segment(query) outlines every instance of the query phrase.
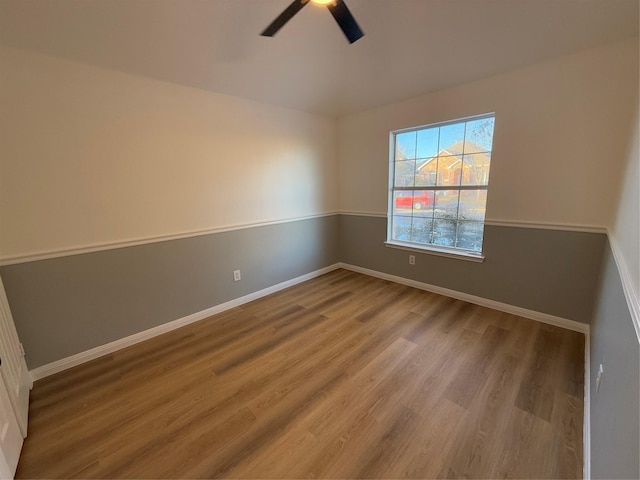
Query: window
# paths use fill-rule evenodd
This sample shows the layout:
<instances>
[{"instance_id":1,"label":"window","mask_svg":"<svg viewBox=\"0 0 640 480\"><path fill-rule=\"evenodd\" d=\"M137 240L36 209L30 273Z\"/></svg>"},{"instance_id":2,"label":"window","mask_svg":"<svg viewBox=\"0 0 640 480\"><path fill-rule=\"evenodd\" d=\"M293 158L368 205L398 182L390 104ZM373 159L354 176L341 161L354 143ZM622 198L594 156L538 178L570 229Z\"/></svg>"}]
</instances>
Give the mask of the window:
<instances>
[{"instance_id":1,"label":"window","mask_svg":"<svg viewBox=\"0 0 640 480\"><path fill-rule=\"evenodd\" d=\"M476 257L481 256L495 116L492 113L454 121L392 132L391 139L388 244L411 248Z\"/></svg>"}]
</instances>

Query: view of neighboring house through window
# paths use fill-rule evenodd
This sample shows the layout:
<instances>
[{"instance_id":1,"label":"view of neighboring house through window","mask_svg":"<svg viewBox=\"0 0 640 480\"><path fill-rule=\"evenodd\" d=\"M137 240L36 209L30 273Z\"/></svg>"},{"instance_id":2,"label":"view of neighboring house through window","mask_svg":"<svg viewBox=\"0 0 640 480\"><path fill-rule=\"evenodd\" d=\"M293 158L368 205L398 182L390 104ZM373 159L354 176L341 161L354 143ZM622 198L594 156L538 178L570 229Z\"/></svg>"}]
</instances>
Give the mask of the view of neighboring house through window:
<instances>
[{"instance_id":1,"label":"view of neighboring house through window","mask_svg":"<svg viewBox=\"0 0 640 480\"><path fill-rule=\"evenodd\" d=\"M393 132L391 136L392 155L390 173L389 227L388 238L389 243L427 249L442 250L477 255L482 252L484 226L495 116L489 114L454 121Z\"/></svg>"}]
</instances>

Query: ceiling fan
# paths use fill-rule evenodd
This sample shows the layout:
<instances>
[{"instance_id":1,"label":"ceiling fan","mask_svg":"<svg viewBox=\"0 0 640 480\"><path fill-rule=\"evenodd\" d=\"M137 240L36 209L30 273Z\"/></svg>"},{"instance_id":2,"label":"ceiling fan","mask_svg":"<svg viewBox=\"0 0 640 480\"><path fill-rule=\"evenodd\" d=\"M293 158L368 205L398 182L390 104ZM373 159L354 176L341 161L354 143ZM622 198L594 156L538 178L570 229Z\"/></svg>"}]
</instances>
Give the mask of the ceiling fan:
<instances>
[{"instance_id":1,"label":"ceiling fan","mask_svg":"<svg viewBox=\"0 0 640 480\"><path fill-rule=\"evenodd\" d=\"M343 0L294 0L260 35L265 36L272 37L297 13L305 6L311 2L319 6L326 6L336 21L351 44L361 38L364 34L346 5Z\"/></svg>"}]
</instances>

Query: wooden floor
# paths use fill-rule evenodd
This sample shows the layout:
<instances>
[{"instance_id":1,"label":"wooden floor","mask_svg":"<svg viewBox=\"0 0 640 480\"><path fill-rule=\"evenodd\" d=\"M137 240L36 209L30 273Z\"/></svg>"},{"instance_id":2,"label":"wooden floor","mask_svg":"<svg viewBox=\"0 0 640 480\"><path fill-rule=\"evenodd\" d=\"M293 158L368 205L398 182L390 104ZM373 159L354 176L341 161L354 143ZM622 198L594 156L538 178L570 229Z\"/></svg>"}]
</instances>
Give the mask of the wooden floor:
<instances>
[{"instance_id":1,"label":"wooden floor","mask_svg":"<svg viewBox=\"0 0 640 480\"><path fill-rule=\"evenodd\" d=\"M17 478L387 478L581 478L582 470L584 335L344 270L337 271L37 382L32 392L29 431L18 468Z\"/></svg>"}]
</instances>

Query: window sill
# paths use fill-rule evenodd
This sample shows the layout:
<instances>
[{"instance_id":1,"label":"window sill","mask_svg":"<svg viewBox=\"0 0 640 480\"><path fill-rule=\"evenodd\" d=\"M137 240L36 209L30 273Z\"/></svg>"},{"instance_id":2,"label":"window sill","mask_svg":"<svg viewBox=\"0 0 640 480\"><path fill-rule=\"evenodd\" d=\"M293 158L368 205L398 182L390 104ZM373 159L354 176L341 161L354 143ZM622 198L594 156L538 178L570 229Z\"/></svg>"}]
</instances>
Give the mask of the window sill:
<instances>
[{"instance_id":1,"label":"window sill","mask_svg":"<svg viewBox=\"0 0 640 480\"><path fill-rule=\"evenodd\" d=\"M388 247L408 251L439 256L480 263L484 262L485 258L482 254L450 249L446 248L447 247L440 248L432 246L420 246L413 244L408 244L397 242L391 242L387 241L384 246Z\"/></svg>"}]
</instances>

